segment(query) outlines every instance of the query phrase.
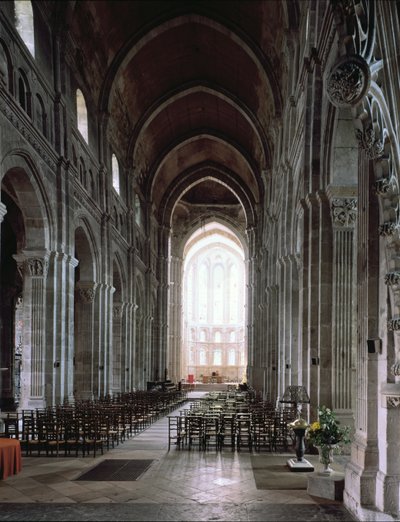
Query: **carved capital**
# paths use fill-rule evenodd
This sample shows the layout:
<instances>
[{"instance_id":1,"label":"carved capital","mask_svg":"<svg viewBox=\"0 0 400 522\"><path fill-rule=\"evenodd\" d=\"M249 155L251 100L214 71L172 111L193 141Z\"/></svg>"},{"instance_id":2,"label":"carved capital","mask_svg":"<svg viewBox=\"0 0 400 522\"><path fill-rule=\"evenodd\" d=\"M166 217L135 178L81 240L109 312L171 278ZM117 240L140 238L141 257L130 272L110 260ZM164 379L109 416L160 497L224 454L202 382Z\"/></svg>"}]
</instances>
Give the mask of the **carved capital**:
<instances>
[{"instance_id":1,"label":"carved capital","mask_svg":"<svg viewBox=\"0 0 400 522\"><path fill-rule=\"evenodd\" d=\"M382 141L377 137L374 129L371 127L362 131L358 129L355 130L356 137L358 141L360 147L370 159L376 159L382 156L384 149L384 145Z\"/></svg>"},{"instance_id":2,"label":"carved capital","mask_svg":"<svg viewBox=\"0 0 400 522\"><path fill-rule=\"evenodd\" d=\"M332 200L332 217L334 226L341 227L348 227L354 228L357 218L357 200L354 198L336 198Z\"/></svg>"},{"instance_id":3,"label":"carved capital","mask_svg":"<svg viewBox=\"0 0 400 522\"><path fill-rule=\"evenodd\" d=\"M400 280L400 272L390 272L385 275L385 279L384 281L386 285L391 286L395 286L399 284Z\"/></svg>"},{"instance_id":4,"label":"carved capital","mask_svg":"<svg viewBox=\"0 0 400 522\"><path fill-rule=\"evenodd\" d=\"M396 377L399 377L400 375L400 361L398 360L392 365L391 369L391 373Z\"/></svg>"},{"instance_id":5,"label":"carved capital","mask_svg":"<svg viewBox=\"0 0 400 522\"><path fill-rule=\"evenodd\" d=\"M391 188L391 184L389 179L385 177L376 180L374 184L375 190L378 195L383 195L387 194L390 190Z\"/></svg>"},{"instance_id":6,"label":"carved capital","mask_svg":"<svg viewBox=\"0 0 400 522\"><path fill-rule=\"evenodd\" d=\"M335 64L330 73L327 80L326 90L329 99L334 106L341 108L350 108L358 104L364 97L367 93L370 85L371 75L369 67L366 61L360 55L344 56Z\"/></svg>"},{"instance_id":7,"label":"carved capital","mask_svg":"<svg viewBox=\"0 0 400 522\"><path fill-rule=\"evenodd\" d=\"M400 329L400 317L395 317L393 318L388 320L387 323L387 327L389 331L399 331Z\"/></svg>"},{"instance_id":8,"label":"carved capital","mask_svg":"<svg viewBox=\"0 0 400 522\"><path fill-rule=\"evenodd\" d=\"M76 296L80 302L84 304L88 304L93 303L95 296L95 291L98 284L91 282L79 282L76 286Z\"/></svg>"},{"instance_id":9,"label":"carved capital","mask_svg":"<svg viewBox=\"0 0 400 522\"><path fill-rule=\"evenodd\" d=\"M394 222L385 222L379 226L379 235L380 235L385 237L393 235L394 233L398 228L398 224Z\"/></svg>"},{"instance_id":10,"label":"carved capital","mask_svg":"<svg viewBox=\"0 0 400 522\"><path fill-rule=\"evenodd\" d=\"M387 407L390 408L399 408L400 406L400 397L398 396L388 396L386 397L387 403Z\"/></svg>"},{"instance_id":11,"label":"carved capital","mask_svg":"<svg viewBox=\"0 0 400 522\"><path fill-rule=\"evenodd\" d=\"M116 303L114 304L113 305L113 319L120 319L122 316L122 304L120 303Z\"/></svg>"},{"instance_id":12,"label":"carved capital","mask_svg":"<svg viewBox=\"0 0 400 522\"><path fill-rule=\"evenodd\" d=\"M26 274L30 275L32 277L46 277L48 270L48 260L45 258L32 257L25 260L24 265L24 269Z\"/></svg>"}]
</instances>

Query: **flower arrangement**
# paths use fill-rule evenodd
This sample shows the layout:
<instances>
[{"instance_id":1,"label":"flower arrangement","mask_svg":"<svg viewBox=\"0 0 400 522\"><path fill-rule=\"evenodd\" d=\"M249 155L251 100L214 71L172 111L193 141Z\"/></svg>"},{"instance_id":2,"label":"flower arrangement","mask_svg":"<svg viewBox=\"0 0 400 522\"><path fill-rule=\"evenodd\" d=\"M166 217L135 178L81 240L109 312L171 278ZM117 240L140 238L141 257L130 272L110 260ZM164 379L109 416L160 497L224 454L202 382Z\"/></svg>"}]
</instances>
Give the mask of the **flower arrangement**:
<instances>
[{"instance_id":1,"label":"flower arrangement","mask_svg":"<svg viewBox=\"0 0 400 522\"><path fill-rule=\"evenodd\" d=\"M339 422L336 418L335 413L330 409L325 406L321 406L318 411L318 421L313 422L309 427L307 431L306 437L309 442L316 446L337 446L340 444L346 444L350 442L349 432L351 427L341 427Z\"/></svg>"}]
</instances>

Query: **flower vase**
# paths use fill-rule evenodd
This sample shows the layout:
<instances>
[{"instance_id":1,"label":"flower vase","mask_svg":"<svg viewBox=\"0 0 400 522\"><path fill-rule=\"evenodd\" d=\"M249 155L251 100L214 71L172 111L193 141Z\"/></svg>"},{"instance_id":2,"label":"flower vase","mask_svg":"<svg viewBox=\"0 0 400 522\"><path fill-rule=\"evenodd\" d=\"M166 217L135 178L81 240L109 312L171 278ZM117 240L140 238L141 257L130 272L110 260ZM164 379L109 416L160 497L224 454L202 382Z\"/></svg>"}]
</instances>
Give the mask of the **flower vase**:
<instances>
[{"instance_id":1,"label":"flower vase","mask_svg":"<svg viewBox=\"0 0 400 522\"><path fill-rule=\"evenodd\" d=\"M330 465L333 461L333 451L334 447L330 445L324 445L322 446L318 446L319 456L319 462L323 465L323 469L320 473L325 475L329 475L330 474L334 471L330 466Z\"/></svg>"}]
</instances>

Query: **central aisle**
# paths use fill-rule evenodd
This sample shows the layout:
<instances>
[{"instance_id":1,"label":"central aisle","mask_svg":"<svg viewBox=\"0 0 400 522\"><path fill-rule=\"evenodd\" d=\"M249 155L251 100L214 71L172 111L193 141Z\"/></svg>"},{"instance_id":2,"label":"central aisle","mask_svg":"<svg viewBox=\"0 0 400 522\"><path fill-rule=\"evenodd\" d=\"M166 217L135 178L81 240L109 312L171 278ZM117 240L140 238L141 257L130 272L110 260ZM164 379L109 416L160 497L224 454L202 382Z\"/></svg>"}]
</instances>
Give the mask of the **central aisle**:
<instances>
[{"instance_id":1,"label":"central aisle","mask_svg":"<svg viewBox=\"0 0 400 522\"><path fill-rule=\"evenodd\" d=\"M23 471L18 475L0 483L0 520L40 520L147 521L303 521L307 520L336 521L353 520L341 503L310 497L305 490L257 490L251 460L251 454L245 450L240 452L224 451L220 453L213 450L207 452L172 449L168 453L168 421L166 417L157 421L143 432L99 457L73 458L53 458L35 457L23 458ZM154 460L149 469L136 481L105 482L79 481L74 480L104 459L149 459ZM280 454L283 466L289 454Z\"/></svg>"}]
</instances>

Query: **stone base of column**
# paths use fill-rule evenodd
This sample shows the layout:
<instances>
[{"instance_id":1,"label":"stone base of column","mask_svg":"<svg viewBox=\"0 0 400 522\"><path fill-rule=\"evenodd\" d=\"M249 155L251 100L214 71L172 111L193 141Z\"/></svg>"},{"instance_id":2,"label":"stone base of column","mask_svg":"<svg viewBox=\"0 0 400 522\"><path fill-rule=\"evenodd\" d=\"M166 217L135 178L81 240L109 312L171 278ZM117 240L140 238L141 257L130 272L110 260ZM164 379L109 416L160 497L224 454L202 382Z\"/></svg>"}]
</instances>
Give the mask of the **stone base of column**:
<instances>
[{"instance_id":1,"label":"stone base of column","mask_svg":"<svg viewBox=\"0 0 400 522\"><path fill-rule=\"evenodd\" d=\"M308 476L308 480L307 493L310 495L335 500L343 500L344 482L344 473L338 472L333 472L329 475L322 475L318 473L314 473Z\"/></svg>"},{"instance_id":2,"label":"stone base of column","mask_svg":"<svg viewBox=\"0 0 400 522\"><path fill-rule=\"evenodd\" d=\"M46 400L43 398L29 398L27 402L27 409L33 409L33 410L37 408L40 409L46 408Z\"/></svg>"},{"instance_id":3,"label":"stone base of column","mask_svg":"<svg viewBox=\"0 0 400 522\"><path fill-rule=\"evenodd\" d=\"M377 521L396 520L395 518L385 518L385 514L376 510L375 504L375 484L376 474L372 472L368 472L351 462L346 466L345 477L345 489L343 493L343 502L347 509L359 520ZM360 505L362 501L364 505Z\"/></svg>"}]
</instances>

